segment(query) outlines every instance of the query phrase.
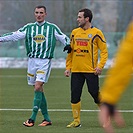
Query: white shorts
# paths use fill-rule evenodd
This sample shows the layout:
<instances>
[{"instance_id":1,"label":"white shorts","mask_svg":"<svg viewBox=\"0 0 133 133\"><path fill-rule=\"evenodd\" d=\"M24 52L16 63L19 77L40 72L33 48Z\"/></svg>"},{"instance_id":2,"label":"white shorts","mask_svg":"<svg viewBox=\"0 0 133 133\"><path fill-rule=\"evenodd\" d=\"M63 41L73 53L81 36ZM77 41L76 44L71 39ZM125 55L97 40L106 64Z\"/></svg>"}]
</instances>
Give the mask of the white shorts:
<instances>
[{"instance_id":1,"label":"white shorts","mask_svg":"<svg viewBox=\"0 0 133 133\"><path fill-rule=\"evenodd\" d=\"M40 81L46 83L48 80L51 70L51 59L45 59L33 58L29 58L28 61L28 65L27 76L28 84L31 85L35 85L36 80L37 81Z\"/></svg>"}]
</instances>

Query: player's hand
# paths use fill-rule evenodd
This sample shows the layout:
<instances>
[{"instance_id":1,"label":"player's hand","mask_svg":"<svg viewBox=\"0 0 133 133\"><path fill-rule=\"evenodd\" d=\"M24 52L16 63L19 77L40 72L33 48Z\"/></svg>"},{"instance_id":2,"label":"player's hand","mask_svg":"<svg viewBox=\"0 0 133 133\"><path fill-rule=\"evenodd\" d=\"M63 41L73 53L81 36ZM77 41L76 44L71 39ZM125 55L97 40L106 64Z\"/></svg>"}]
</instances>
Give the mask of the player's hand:
<instances>
[{"instance_id":1,"label":"player's hand","mask_svg":"<svg viewBox=\"0 0 133 133\"><path fill-rule=\"evenodd\" d=\"M95 73L93 74L97 75L100 75L102 73L102 69L97 67L95 69Z\"/></svg>"},{"instance_id":2,"label":"player's hand","mask_svg":"<svg viewBox=\"0 0 133 133\"><path fill-rule=\"evenodd\" d=\"M64 73L66 77L69 77L71 73L70 70L66 70Z\"/></svg>"},{"instance_id":3,"label":"player's hand","mask_svg":"<svg viewBox=\"0 0 133 133\"><path fill-rule=\"evenodd\" d=\"M100 107L101 111L99 113L99 122L100 124L103 128L105 132L106 133L114 133L114 129L112 123L111 124L111 119L114 120L114 121L117 126L121 127L125 126L125 123L123 118L121 114L118 110L115 109L113 105L106 104L102 104ZM110 119L110 123L109 121ZM104 125L106 126L103 126Z\"/></svg>"},{"instance_id":4,"label":"player's hand","mask_svg":"<svg viewBox=\"0 0 133 133\"><path fill-rule=\"evenodd\" d=\"M67 51L67 53L71 53L72 49L70 45L66 45L64 48L63 52Z\"/></svg>"}]
</instances>

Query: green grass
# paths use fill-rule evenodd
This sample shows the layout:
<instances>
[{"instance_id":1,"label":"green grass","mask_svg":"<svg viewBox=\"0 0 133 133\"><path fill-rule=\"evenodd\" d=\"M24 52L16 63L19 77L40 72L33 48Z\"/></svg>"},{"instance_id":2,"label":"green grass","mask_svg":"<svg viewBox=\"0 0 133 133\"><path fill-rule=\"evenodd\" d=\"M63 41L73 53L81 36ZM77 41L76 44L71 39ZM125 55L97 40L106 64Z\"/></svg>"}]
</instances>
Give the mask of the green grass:
<instances>
[{"instance_id":1,"label":"green grass","mask_svg":"<svg viewBox=\"0 0 133 133\"><path fill-rule=\"evenodd\" d=\"M10 109L8 110L0 110L0 133L104 133L98 122L97 112L89 111L90 112L82 111L81 114L81 118L82 128L73 128L69 129L65 126L72 121L72 115L71 111L70 98L70 78L66 78L64 75L64 69L53 69L48 83L44 85L44 90L46 94L48 105L49 112L53 125L46 127L39 127L37 126L43 119L39 111L36 122L34 127L28 128L23 126L22 123L29 118L31 114L31 110L9 110L12 109L32 109L32 103L34 92L32 86L27 85L26 73L26 69L0 69L0 109ZM133 82L128 86L128 90L124 94L121 99L118 105L121 110L133 110ZM87 91L86 84L84 87L82 97L82 110L98 110L97 106L94 104L93 100ZM123 129L116 128L117 133L133 133L133 113L129 112L123 112L123 115L126 122L126 127L122 128ZM105 78L100 78L100 84L101 86ZM105 74L106 70L102 73ZM56 110L58 109L58 111L53 111Z\"/></svg>"}]
</instances>

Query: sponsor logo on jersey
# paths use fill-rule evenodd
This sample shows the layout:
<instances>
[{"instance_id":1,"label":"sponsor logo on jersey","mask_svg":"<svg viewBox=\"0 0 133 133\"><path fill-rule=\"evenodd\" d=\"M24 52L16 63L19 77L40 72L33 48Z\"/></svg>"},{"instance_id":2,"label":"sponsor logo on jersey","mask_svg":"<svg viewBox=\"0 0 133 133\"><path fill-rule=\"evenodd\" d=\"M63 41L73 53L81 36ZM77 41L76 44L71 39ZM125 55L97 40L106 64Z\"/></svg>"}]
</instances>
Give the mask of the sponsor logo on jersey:
<instances>
[{"instance_id":1,"label":"sponsor logo on jersey","mask_svg":"<svg viewBox=\"0 0 133 133\"><path fill-rule=\"evenodd\" d=\"M79 48L75 51L78 53L82 52L81 51L81 49Z\"/></svg>"},{"instance_id":2,"label":"sponsor logo on jersey","mask_svg":"<svg viewBox=\"0 0 133 133\"><path fill-rule=\"evenodd\" d=\"M77 46L87 46L88 44L89 39L76 39Z\"/></svg>"},{"instance_id":3,"label":"sponsor logo on jersey","mask_svg":"<svg viewBox=\"0 0 133 133\"><path fill-rule=\"evenodd\" d=\"M33 40L38 44L40 44L44 42L45 42L46 39L44 35L40 34L39 34L35 36L34 36Z\"/></svg>"},{"instance_id":4,"label":"sponsor logo on jersey","mask_svg":"<svg viewBox=\"0 0 133 133\"><path fill-rule=\"evenodd\" d=\"M82 53L80 52L85 53L89 53L89 51L87 50L83 50L79 48L75 50L73 51L77 53Z\"/></svg>"},{"instance_id":5,"label":"sponsor logo on jersey","mask_svg":"<svg viewBox=\"0 0 133 133\"><path fill-rule=\"evenodd\" d=\"M88 42L84 41L77 41L77 46L87 46L88 44Z\"/></svg>"}]
</instances>

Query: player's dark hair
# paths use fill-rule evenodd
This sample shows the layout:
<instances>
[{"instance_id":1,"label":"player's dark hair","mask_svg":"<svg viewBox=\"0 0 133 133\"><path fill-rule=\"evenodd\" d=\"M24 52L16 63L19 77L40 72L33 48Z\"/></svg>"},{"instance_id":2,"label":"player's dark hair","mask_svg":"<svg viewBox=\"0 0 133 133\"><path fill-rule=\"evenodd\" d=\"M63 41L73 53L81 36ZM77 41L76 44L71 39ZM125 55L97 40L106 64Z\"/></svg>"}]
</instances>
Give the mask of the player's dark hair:
<instances>
[{"instance_id":1,"label":"player's dark hair","mask_svg":"<svg viewBox=\"0 0 133 133\"><path fill-rule=\"evenodd\" d=\"M89 22L91 22L93 17L92 11L86 8L79 10L79 12L84 12L84 18L89 17Z\"/></svg>"},{"instance_id":2,"label":"player's dark hair","mask_svg":"<svg viewBox=\"0 0 133 133\"><path fill-rule=\"evenodd\" d=\"M36 6L35 9L38 8L43 8L46 13L46 7L41 5L38 6Z\"/></svg>"}]
</instances>

